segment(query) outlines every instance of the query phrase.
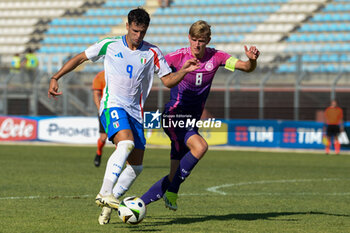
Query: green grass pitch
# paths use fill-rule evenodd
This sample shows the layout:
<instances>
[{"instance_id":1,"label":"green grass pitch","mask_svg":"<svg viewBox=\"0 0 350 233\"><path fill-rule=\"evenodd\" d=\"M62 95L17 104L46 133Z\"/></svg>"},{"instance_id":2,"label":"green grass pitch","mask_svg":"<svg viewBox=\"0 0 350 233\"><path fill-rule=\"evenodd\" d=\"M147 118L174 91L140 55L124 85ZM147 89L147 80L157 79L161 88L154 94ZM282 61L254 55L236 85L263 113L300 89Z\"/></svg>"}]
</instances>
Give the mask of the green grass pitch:
<instances>
[{"instance_id":1,"label":"green grass pitch","mask_svg":"<svg viewBox=\"0 0 350 233\"><path fill-rule=\"evenodd\" d=\"M148 205L146 218L141 224L133 226L122 223L114 211L110 224L102 226L98 225L97 218L101 209L94 204L94 199L100 188L107 159L113 150L112 146L105 148L101 167L97 168L93 165L95 147L89 147L10 145L0 144L1 167L0 172L0 232L60 232L157 232L190 233L199 232L203 233L214 232L318 232L350 232L350 155L327 155L320 153L307 153L209 150L193 171L191 175L181 187L178 202L179 209L175 212L166 209L162 200ZM144 170L125 196L140 196L156 181L168 172L169 162L169 149L146 149L144 161Z\"/></svg>"}]
</instances>

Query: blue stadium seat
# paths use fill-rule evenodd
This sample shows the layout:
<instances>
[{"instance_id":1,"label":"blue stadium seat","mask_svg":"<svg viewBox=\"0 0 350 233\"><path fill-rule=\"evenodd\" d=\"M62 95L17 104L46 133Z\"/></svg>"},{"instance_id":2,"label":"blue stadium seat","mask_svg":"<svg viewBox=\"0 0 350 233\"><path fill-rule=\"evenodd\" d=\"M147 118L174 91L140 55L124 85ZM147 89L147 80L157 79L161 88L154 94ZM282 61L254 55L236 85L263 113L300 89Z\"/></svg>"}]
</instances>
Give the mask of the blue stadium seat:
<instances>
[{"instance_id":1,"label":"blue stadium seat","mask_svg":"<svg viewBox=\"0 0 350 233\"><path fill-rule=\"evenodd\" d=\"M102 6L109 7L128 7L143 6L145 4L145 0L129 0L127 1L106 1L106 3Z\"/></svg>"},{"instance_id":2,"label":"blue stadium seat","mask_svg":"<svg viewBox=\"0 0 350 233\"><path fill-rule=\"evenodd\" d=\"M327 13L329 14L319 14L313 15L315 16L311 18L312 23L313 22L325 22L330 21L328 22L337 21L349 21L350 19L350 14L346 13L341 13L333 14Z\"/></svg>"},{"instance_id":3,"label":"blue stadium seat","mask_svg":"<svg viewBox=\"0 0 350 233\"><path fill-rule=\"evenodd\" d=\"M284 64L280 65L277 69L277 72L280 73L289 73L296 72L296 67L295 65L291 65Z\"/></svg>"},{"instance_id":4,"label":"blue stadium seat","mask_svg":"<svg viewBox=\"0 0 350 233\"><path fill-rule=\"evenodd\" d=\"M222 0L219 2L216 0L194 0L190 1L186 0L174 0L172 4L172 6L196 6L219 5L239 5L243 3L246 4L264 4L273 3L277 4L280 3L284 3L288 1L289 0L246 0L243 2L242 2L235 0Z\"/></svg>"},{"instance_id":5,"label":"blue stadium seat","mask_svg":"<svg viewBox=\"0 0 350 233\"><path fill-rule=\"evenodd\" d=\"M178 7L164 8L158 8L155 13L155 15L167 15L165 16L172 15L209 15L214 14L212 15L233 14L250 14L265 13L269 13L277 11L280 7L276 5L272 6L241 6L219 7L198 7L194 8L186 7L176 8Z\"/></svg>"},{"instance_id":6,"label":"blue stadium seat","mask_svg":"<svg viewBox=\"0 0 350 233\"><path fill-rule=\"evenodd\" d=\"M164 53L172 52L179 48L188 46L188 40L186 36L188 32L188 26L202 18L212 25L212 40L210 46L214 47L218 44L226 44L241 43L244 39L244 34L253 32L257 26L267 20L271 14L279 10L288 0L247 0L243 1L229 0L173 0L168 8L158 8L152 16L152 25L149 29L146 40L159 46ZM350 51L350 23L350 13L350 0L337 0L325 3L325 7L317 10L311 18L302 23L296 33L292 32L285 41L287 45L286 52L291 53L300 52L305 66L305 70L311 70L316 73L323 69L326 73L335 71L339 68L333 64L348 62L350 56L346 54ZM52 20L46 33L47 37L41 42L42 48L38 51L53 53L59 52L72 53L81 52L90 44L95 43L103 35L111 32L111 26L121 24L122 20L133 7L146 4L146 0L106 0L99 9L88 9L81 17L71 18L67 16ZM282 72L295 72L296 57L292 56L287 62L277 69ZM325 67L320 68L321 64Z\"/></svg>"},{"instance_id":7,"label":"blue stadium seat","mask_svg":"<svg viewBox=\"0 0 350 233\"><path fill-rule=\"evenodd\" d=\"M350 10L350 4L330 4L332 3L328 4L321 10L324 12L336 12L345 11L349 12Z\"/></svg>"},{"instance_id":8,"label":"blue stadium seat","mask_svg":"<svg viewBox=\"0 0 350 233\"><path fill-rule=\"evenodd\" d=\"M131 9L91 9L86 12L87 17L88 16L97 16L95 17L104 16L119 16L123 17L123 16L127 15L130 10Z\"/></svg>"}]
</instances>

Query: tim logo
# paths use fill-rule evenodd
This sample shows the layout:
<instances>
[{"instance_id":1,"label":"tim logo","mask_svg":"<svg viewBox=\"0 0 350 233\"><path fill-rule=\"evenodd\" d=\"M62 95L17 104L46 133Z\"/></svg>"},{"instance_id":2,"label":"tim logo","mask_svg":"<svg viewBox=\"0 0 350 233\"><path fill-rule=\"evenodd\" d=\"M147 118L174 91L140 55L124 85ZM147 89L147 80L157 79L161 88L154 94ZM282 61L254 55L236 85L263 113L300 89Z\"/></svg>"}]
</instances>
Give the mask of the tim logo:
<instances>
[{"instance_id":1,"label":"tim logo","mask_svg":"<svg viewBox=\"0 0 350 233\"><path fill-rule=\"evenodd\" d=\"M287 127L283 129L283 142L286 143L296 143L297 141L297 131L295 127Z\"/></svg>"},{"instance_id":2,"label":"tim logo","mask_svg":"<svg viewBox=\"0 0 350 233\"><path fill-rule=\"evenodd\" d=\"M161 128L161 113L159 113L159 109L155 112L144 112L144 128L149 129L157 129Z\"/></svg>"},{"instance_id":3,"label":"tim logo","mask_svg":"<svg viewBox=\"0 0 350 233\"><path fill-rule=\"evenodd\" d=\"M248 140L248 128L245 126L236 126L235 129L235 140L238 141L247 142Z\"/></svg>"}]
</instances>

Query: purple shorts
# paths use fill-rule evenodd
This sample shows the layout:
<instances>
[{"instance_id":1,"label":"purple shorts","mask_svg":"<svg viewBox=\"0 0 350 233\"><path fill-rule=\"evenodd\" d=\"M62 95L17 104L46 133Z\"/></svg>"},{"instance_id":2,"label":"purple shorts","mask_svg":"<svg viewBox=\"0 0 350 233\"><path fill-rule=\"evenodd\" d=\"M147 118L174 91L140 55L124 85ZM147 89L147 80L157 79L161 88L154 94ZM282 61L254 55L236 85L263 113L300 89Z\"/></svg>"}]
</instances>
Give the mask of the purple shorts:
<instances>
[{"instance_id":1,"label":"purple shorts","mask_svg":"<svg viewBox=\"0 0 350 233\"><path fill-rule=\"evenodd\" d=\"M166 120L166 124L163 124L163 129L166 134L167 134L171 141L171 159L174 160L181 160L184 155L189 151L189 149L186 144L187 141L191 136L196 134L199 135L197 127L186 127L186 121L194 118L190 117L176 117L176 113L167 111L165 111L162 118ZM176 127L173 123L169 123L169 121L176 122ZM185 123L183 125L179 124L180 121L183 121ZM188 114L181 114L186 116L190 114ZM170 117L173 116L175 117Z\"/></svg>"}]
</instances>

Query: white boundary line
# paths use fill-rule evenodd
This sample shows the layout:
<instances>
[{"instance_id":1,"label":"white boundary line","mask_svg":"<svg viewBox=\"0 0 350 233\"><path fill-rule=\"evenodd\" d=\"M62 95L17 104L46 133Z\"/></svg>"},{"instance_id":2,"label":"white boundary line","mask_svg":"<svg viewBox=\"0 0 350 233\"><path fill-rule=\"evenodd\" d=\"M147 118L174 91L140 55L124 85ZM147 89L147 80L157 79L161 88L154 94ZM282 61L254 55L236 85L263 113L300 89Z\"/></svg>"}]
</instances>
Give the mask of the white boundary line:
<instances>
[{"instance_id":1,"label":"white boundary line","mask_svg":"<svg viewBox=\"0 0 350 233\"><path fill-rule=\"evenodd\" d=\"M323 178L321 179L301 179L281 180L265 180L259 181L243 182L232 184L225 184L217 186L210 187L206 189L207 191L223 195L227 195L227 193L219 190L219 189L228 187L237 186L251 185L258 184L263 184L282 183L293 183L312 182L324 181L323 182L331 181L350 180L350 179L342 178Z\"/></svg>"},{"instance_id":2,"label":"white boundary line","mask_svg":"<svg viewBox=\"0 0 350 233\"><path fill-rule=\"evenodd\" d=\"M77 199L84 198L93 197L93 195L77 195L73 196L33 196L15 197L0 197L0 200L10 200L27 199L63 199L61 198L68 199Z\"/></svg>"},{"instance_id":3,"label":"white boundary line","mask_svg":"<svg viewBox=\"0 0 350 233\"><path fill-rule=\"evenodd\" d=\"M262 192L258 193L229 193L224 195L227 196L350 196L350 192L336 193L330 193L310 192L297 192L285 193L277 192L273 193L269 192ZM183 194L179 194L179 196L223 196L223 194L215 193L185 193Z\"/></svg>"}]
</instances>

